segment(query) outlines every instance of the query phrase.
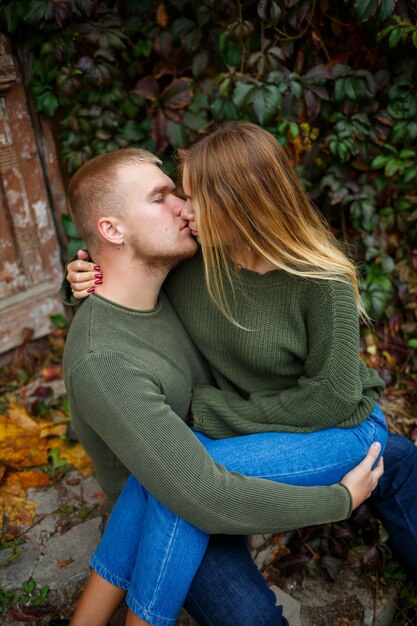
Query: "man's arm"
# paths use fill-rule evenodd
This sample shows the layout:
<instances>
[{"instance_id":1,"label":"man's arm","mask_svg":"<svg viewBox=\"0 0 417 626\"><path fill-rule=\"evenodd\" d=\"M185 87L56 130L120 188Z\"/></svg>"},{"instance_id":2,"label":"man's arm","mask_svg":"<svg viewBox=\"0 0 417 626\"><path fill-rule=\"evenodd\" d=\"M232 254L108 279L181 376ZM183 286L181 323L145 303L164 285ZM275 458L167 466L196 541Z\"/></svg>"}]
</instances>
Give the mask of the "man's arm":
<instances>
[{"instance_id":1,"label":"man's arm","mask_svg":"<svg viewBox=\"0 0 417 626\"><path fill-rule=\"evenodd\" d=\"M137 365L122 355L109 353L99 355L91 354L73 368L69 377L69 392L75 403L77 413L82 416L128 469L152 494L177 514L209 533L245 534L273 532L344 519L351 513L351 493L342 485L327 487L294 487L228 472L213 461L190 429L167 405L157 381L138 369ZM106 362L106 368L99 368L103 358Z\"/></svg>"}]
</instances>

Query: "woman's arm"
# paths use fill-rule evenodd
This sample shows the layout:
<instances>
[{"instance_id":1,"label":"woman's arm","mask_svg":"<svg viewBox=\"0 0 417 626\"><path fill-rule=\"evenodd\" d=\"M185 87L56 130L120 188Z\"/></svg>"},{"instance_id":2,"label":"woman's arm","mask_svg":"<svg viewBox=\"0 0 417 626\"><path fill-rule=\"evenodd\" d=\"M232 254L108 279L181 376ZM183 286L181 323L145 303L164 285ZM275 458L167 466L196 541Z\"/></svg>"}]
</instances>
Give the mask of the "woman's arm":
<instances>
[{"instance_id":1,"label":"woman's arm","mask_svg":"<svg viewBox=\"0 0 417 626\"><path fill-rule=\"evenodd\" d=\"M84 250L78 250L77 257L73 257L67 264L67 272L61 284L60 291L60 296L63 302L68 306L73 306L79 303L79 301L91 294L94 289L99 276L103 278L101 272L100 267L92 261L88 261L89 257L88 252Z\"/></svg>"}]
</instances>

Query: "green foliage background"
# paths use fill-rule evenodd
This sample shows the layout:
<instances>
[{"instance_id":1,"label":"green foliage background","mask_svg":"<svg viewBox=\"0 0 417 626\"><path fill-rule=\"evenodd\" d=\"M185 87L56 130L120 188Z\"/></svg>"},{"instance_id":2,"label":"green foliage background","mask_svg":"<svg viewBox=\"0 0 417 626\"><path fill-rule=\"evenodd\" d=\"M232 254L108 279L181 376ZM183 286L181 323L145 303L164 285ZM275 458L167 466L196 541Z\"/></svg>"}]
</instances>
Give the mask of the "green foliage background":
<instances>
[{"instance_id":1,"label":"green foliage background","mask_svg":"<svg viewBox=\"0 0 417 626\"><path fill-rule=\"evenodd\" d=\"M161 1L23 0L3 3L0 19L16 45L23 45L32 52L32 92L37 111L57 120L62 163L69 175L92 156L132 144L158 153L171 173L173 150L194 140L224 120L246 119L264 126L285 146L312 199L351 249L361 269L363 294L368 313L377 323L365 338L367 357L389 383L413 393L417 383L417 226L417 3L412 0L167 0ZM77 235L68 216L65 226L74 246L78 246Z\"/></svg>"}]
</instances>

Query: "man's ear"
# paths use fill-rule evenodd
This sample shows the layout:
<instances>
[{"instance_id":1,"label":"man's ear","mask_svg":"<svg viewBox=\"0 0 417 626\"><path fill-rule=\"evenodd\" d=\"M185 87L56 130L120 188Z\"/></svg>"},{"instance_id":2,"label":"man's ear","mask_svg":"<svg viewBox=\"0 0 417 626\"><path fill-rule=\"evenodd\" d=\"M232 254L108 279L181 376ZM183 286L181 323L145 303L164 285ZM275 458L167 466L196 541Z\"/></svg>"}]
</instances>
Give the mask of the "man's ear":
<instances>
[{"instance_id":1,"label":"man's ear","mask_svg":"<svg viewBox=\"0 0 417 626\"><path fill-rule=\"evenodd\" d=\"M115 245L120 246L124 244L124 238L123 227L116 218L112 217L103 217L98 220L97 227L100 234L106 241Z\"/></svg>"}]
</instances>

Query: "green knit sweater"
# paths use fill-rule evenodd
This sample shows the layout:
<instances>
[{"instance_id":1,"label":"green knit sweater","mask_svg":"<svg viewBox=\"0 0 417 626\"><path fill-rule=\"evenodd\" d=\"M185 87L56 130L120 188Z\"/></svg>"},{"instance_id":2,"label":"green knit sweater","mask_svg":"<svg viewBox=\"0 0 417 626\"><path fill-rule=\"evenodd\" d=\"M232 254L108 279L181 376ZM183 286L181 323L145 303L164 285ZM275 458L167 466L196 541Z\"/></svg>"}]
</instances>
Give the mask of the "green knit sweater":
<instances>
[{"instance_id":1,"label":"green knit sweater","mask_svg":"<svg viewBox=\"0 0 417 626\"><path fill-rule=\"evenodd\" d=\"M139 312L114 304L94 294L81 306L71 325L64 354L65 381L69 395L74 428L80 440L93 460L98 480L111 502L115 501L129 473L133 474L155 497L176 513L207 532L241 534L278 531L345 518L350 514L351 502L349 491L342 485L327 487L294 487L228 472L212 460L185 421L193 387L211 382L204 363L185 331L166 297L162 293L158 305L153 311Z\"/></svg>"},{"instance_id":2,"label":"green knit sweater","mask_svg":"<svg viewBox=\"0 0 417 626\"><path fill-rule=\"evenodd\" d=\"M217 387L204 385L193 388L192 412L196 429L216 438L267 431L308 432L334 427L349 427L357 425L368 417L384 388L384 384L376 372L368 368L359 356L359 321L353 287L342 282L301 278L278 269L262 275L246 270L238 271L239 282L233 299L230 290L226 290L234 317L243 329L229 321L210 300L205 285L201 254L182 264L169 277L164 288L192 339L210 364Z\"/></svg>"}]
</instances>

